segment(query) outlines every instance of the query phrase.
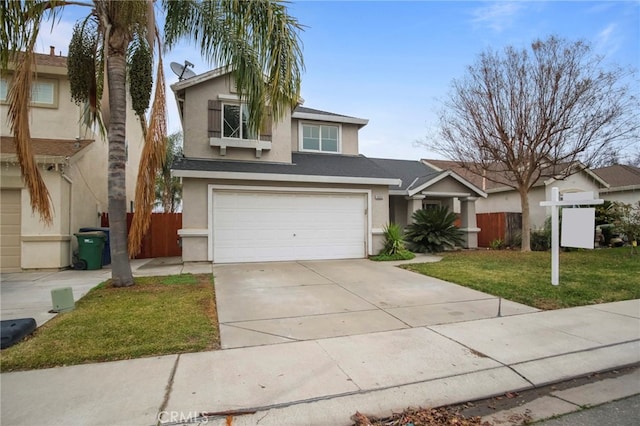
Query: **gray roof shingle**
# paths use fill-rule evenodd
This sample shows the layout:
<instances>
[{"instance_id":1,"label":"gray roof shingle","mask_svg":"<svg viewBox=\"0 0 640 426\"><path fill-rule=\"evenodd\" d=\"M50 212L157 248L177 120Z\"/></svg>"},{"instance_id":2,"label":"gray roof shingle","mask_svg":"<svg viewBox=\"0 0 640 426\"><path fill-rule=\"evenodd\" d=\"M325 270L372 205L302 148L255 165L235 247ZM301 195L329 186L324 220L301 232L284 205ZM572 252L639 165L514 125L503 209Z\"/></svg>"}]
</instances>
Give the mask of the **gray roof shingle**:
<instances>
[{"instance_id":1,"label":"gray roof shingle","mask_svg":"<svg viewBox=\"0 0 640 426\"><path fill-rule=\"evenodd\" d=\"M393 175L393 177L401 179L403 184L399 187L391 187L392 190L400 190L404 191L418 187L442 173L434 169L419 161L403 160L373 158L369 159Z\"/></svg>"},{"instance_id":2,"label":"gray roof shingle","mask_svg":"<svg viewBox=\"0 0 640 426\"><path fill-rule=\"evenodd\" d=\"M595 169L592 171L609 184L612 188L636 185L640 185L640 168L628 165L621 165L617 164L611 166Z\"/></svg>"},{"instance_id":3,"label":"gray roof shingle","mask_svg":"<svg viewBox=\"0 0 640 426\"><path fill-rule=\"evenodd\" d=\"M177 158L172 165L172 170L207 171L263 174L261 173L274 174L345 177L352 177L382 179L392 179L397 178L394 174L385 169L380 167L372 160L363 156L354 156L312 153L292 153L292 163L249 162L245 161L197 159L185 158Z\"/></svg>"}]
</instances>

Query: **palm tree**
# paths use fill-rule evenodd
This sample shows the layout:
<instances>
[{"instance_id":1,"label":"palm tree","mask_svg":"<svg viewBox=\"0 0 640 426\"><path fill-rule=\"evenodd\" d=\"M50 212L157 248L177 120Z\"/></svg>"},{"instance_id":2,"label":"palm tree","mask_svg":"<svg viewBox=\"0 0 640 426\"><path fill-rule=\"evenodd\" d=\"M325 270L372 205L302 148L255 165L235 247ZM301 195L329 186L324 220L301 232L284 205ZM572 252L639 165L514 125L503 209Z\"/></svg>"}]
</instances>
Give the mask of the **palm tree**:
<instances>
[{"instance_id":1,"label":"palm tree","mask_svg":"<svg viewBox=\"0 0 640 426\"><path fill-rule=\"evenodd\" d=\"M296 20L288 15L285 5L279 1L188 0L178 1L162 0L157 3L165 18L163 47L155 23L155 6L153 0L103 0L85 1L43 0L0 0L0 11L3 24L0 54L1 69L6 70L10 62L16 65L13 82L8 94L9 111L8 122L13 133L22 174L31 196L31 205L45 223L51 223L52 215L49 194L36 165L30 148L29 113L29 97L33 66L33 49L42 24L49 19L55 25L59 20L59 14L67 7L87 7L88 18L78 24L74 37L88 42L79 42L75 58L80 62L91 54L93 74L84 79L70 71L70 83L76 81L78 90L74 99L86 102L89 122L103 122L106 128L109 148L108 171L108 203L113 286L128 286L134 284L128 257L135 255L148 226L155 197L154 186L156 172L162 161L166 136L164 80L161 53L185 38L199 46L201 53L212 64L231 67L240 97L246 99L250 115L249 127L253 130L261 129L268 105L275 119L282 117L299 100L300 76L303 66L299 32L302 28ZM135 103L134 95L144 106L139 112L145 138L136 191L136 212L127 244L125 176L125 137L127 88ZM150 84L148 96L136 92L140 85L127 85L128 79L152 75L147 65L154 56L157 65L155 94L148 120L144 117L150 96Z\"/></svg>"},{"instance_id":2,"label":"palm tree","mask_svg":"<svg viewBox=\"0 0 640 426\"><path fill-rule=\"evenodd\" d=\"M164 158L160 169L156 177L155 186L155 205L162 208L163 212L168 213L174 213L180 205L182 193L182 186L180 178L172 176L170 168L175 157L182 156L182 132L177 132L168 136L166 142L166 149Z\"/></svg>"}]
</instances>

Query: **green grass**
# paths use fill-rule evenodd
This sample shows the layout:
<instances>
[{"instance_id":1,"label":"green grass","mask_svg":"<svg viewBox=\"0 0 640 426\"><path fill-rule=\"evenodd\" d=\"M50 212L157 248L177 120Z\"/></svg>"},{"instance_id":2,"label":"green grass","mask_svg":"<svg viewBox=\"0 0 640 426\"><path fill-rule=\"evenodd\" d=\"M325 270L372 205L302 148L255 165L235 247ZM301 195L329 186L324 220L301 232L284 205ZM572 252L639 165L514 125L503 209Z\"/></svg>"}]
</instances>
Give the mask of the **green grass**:
<instances>
[{"instance_id":1,"label":"green grass","mask_svg":"<svg viewBox=\"0 0 640 426\"><path fill-rule=\"evenodd\" d=\"M442 262L404 265L403 268L452 282L513 301L542 309L555 309L640 298L640 255L631 256L629 247L595 250L580 250L560 253L560 286L551 286L551 265L550 252L485 251L474 251L443 253Z\"/></svg>"},{"instance_id":2,"label":"green grass","mask_svg":"<svg viewBox=\"0 0 640 426\"><path fill-rule=\"evenodd\" d=\"M219 348L219 337L213 280L210 274L197 275L186 274L172 276L135 278L136 284L128 288L112 288L107 281L97 286L76 303L76 309L68 313L60 314L37 330L30 338L0 353L0 371L7 371L42 368L91 362L109 361L186 352L192 352Z\"/></svg>"}]
</instances>

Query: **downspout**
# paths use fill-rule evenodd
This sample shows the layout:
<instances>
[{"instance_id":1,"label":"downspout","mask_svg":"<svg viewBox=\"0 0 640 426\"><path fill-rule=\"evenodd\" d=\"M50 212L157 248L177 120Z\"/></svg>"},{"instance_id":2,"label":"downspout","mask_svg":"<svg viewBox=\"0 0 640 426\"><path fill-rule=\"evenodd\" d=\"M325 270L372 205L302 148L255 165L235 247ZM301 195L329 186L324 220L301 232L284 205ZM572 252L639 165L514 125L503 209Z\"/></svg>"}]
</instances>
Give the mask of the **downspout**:
<instances>
[{"instance_id":1,"label":"downspout","mask_svg":"<svg viewBox=\"0 0 640 426\"><path fill-rule=\"evenodd\" d=\"M61 177L69 183L69 214L68 212L69 218L69 235L70 239L69 244L69 252L70 266L74 265L73 264L73 234L72 230L73 208L73 182L62 170Z\"/></svg>"}]
</instances>

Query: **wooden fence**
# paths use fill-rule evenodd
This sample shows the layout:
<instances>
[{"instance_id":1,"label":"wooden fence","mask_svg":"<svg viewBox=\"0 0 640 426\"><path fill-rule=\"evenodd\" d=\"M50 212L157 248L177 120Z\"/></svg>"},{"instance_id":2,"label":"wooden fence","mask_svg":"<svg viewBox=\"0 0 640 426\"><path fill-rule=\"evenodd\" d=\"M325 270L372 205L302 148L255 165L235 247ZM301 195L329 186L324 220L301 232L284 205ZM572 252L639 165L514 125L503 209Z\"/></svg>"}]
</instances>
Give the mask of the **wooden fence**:
<instances>
[{"instance_id":1,"label":"wooden fence","mask_svg":"<svg viewBox=\"0 0 640 426\"><path fill-rule=\"evenodd\" d=\"M182 228L182 213L153 213L151 216L151 223L149 229L143 238L141 248L139 254L134 258L139 259L162 257L182 256L182 249L179 241L178 230ZM108 213L102 213L101 220L101 227L109 227ZM127 213L127 229L130 228L134 213Z\"/></svg>"},{"instance_id":2,"label":"wooden fence","mask_svg":"<svg viewBox=\"0 0 640 426\"><path fill-rule=\"evenodd\" d=\"M522 228L521 213L501 212L497 213L481 213L476 215L477 226L481 229L478 235L478 247L490 247L491 242L495 240L501 240L508 245L512 245L520 233Z\"/></svg>"}]
</instances>

